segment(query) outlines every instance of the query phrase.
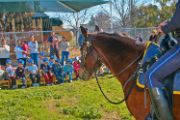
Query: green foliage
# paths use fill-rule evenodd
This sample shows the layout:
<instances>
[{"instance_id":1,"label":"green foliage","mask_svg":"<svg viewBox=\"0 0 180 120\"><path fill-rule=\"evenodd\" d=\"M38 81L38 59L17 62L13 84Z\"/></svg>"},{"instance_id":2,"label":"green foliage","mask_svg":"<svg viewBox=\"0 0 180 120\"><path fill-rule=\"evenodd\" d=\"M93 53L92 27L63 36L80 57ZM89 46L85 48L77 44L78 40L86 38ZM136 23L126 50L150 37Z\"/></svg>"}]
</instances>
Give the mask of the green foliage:
<instances>
[{"instance_id":1,"label":"green foliage","mask_svg":"<svg viewBox=\"0 0 180 120\"><path fill-rule=\"evenodd\" d=\"M136 8L136 15L134 23L136 27L149 27L158 26L159 24L160 23L171 18L175 9L175 3L170 0L156 0L156 4L154 4L142 5Z\"/></svg>"},{"instance_id":2,"label":"green foliage","mask_svg":"<svg viewBox=\"0 0 180 120\"><path fill-rule=\"evenodd\" d=\"M133 119L128 111L126 106L124 103L120 105L113 105L107 102L102 95L96 83L95 79L87 81L75 81L71 83L66 83L62 85L48 86L33 88L22 89L12 90L1 90L0 98L0 119L3 120L62 120L95 119L114 119L131 120ZM123 93L120 85L117 79L116 79L111 75L107 75L100 78L100 83L103 89L108 96L115 101L118 101L123 98Z\"/></svg>"}]
</instances>

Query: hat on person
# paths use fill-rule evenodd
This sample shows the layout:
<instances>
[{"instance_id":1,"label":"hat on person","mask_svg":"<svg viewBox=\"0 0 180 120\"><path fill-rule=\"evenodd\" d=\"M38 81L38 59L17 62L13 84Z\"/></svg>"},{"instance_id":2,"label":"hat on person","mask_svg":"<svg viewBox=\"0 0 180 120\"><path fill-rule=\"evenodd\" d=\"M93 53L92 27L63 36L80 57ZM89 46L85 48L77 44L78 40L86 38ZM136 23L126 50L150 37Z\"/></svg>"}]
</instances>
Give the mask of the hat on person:
<instances>
[{"instance_id":1,"label":"hat on person","mask_svg":"<svg viewBox=\"0 0 180 120\"><path fill-rule=\"evenodd\" d=\"M67 62L68 63L72 63L72 59L68 59Z\"/></svg>"},{"instance_id":2,"label":"hat on person","mask_svg":"<svg viewBox=\"0 0 180 120\"><path fill-rule=\"evenodd\" d=\"M78 55L77 57L76 55L75 60L78 61L79 59Z\"/></svg>"},{"instance_id":3,"label":"hat on person","mask_svg":"<svg viewBox=\"0 0 180 120\"><path fill-rule=\"evenodd\" d=\"M11 64L12 63L10 59L7 59L6 62L6 64Z\"/></svg>"},{"instance_id":4,"label":"hat on person","mask_svg":"<svg viewBox=\"0 0 180 120\"><path fill-rule=\"evenodd\" d=\"M50 56L50 59L54 59L54 56Z\"/></svg>"},{"instance_id":5,"label":"hat on person","mask_svg":"<svg viewBox=\"0 0 180 120\"><path fill-rule=\"evenodd\" d=\"M40 56L44 56L46 54L44 52L40 52Z\"/></svg>"},{"instance_id":6,"label":"hat on person","mask_svg":"<svg viewBox=\"0 0 180 120\"><path fill-rule=\"evenodd\" d=\"M56 62L60 63L61 62L60 59L55 59L55 63Z\"/></svg>"},{"instance_id":7,"label":"hat on person","mask_svg":"<svg viewBox=\"0 0 180 120\"><path fill-rule=\"evenodd\" d=\"M29 63L34 63L33 59L29 59L28 62Z\"/></svg>"},{"instance_id":8,"label":"hat on person","mask_svg":"<svg viewBox=\"0 0 180 120\"><path fill-rule=\"evenodd\" d=\"M24 64L24 62L21 58L20 60L18 60L19 65L20 64Z\"/></svg>"},{"instance_id":9,"label":"hat on person","mask_svg":"<svg viewBox=\"0 0 180 120\"><path fill-rule=\"evenodd\" d=\"M49 59L48 58L44 58L43 61L44 62L49 62Z\"/></svg>"}]
</instances>

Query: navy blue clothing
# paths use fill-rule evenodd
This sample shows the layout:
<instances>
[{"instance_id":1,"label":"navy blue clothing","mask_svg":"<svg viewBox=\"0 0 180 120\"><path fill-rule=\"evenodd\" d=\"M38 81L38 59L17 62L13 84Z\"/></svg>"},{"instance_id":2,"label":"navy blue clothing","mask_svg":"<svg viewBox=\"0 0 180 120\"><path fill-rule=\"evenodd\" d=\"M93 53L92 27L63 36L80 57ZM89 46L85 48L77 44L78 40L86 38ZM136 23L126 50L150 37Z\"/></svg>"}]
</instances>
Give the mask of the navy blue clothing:
<instances>
[{"instance_id":1,"label":"navy blue clothing","mask_svg":"<svg viewBox=\"0 0 180 120\"><path fill-rule=\"evenodd\" d=\"M52 71L56 77L56 79L57 79L59 83L63 83L65 81L63 79L62 68L61 64L53 64L52 67Z\"/></svg>"},{"instance_id":2,"label":"navy blue clothing","mask_svg":"<svg viewBox=\"0 0 180 120\"><path fill-rule=\"evenodd\" d=\"M51 69L49 65L41 64L41 67L40 68L44 71L42 72L48 73Z\"/></svg>"},{"instance_id":3,"label":"navy blue clothing","mask_svg":"<svg viewBox=\"0 0 180 120\"><path fill-rule=\"evenodd\" d=\"M52 71L55 75L57 73L61 74L62 72L62 68L61 64L53 64L52 67Z\"/></svg>"},{"instance_id":4,"label":"navy blue clothing","mask_svg":"<svg viewBox=\"0 0 180 120\"><path fill-rule=\"evenodd\" d=\"M21 78L24 77L25 77L25 69L23 68L18 67L16 70L16 76Z\"/></svg>"},{"instance_id":5,"label":"navy blue clothing","mask_svg":"<svg viewBox=\"0 0 180 120\"><path fill-rule=\"evenodd\" d=\"M85 39L83 34L80 34L78 39L78 43L81 48L83 45L83 43Z\"/></svg>"},{"instance_id":6,"label":"navy blue clothing","mask_svg":"<svg viewBox=\"0 0 180 120\"><path fill-rule=\"evenodd\" d=\"M62 51L61 56L61 64L64 65L64 61L67 61L69 57L69 52L67 51Z\"/></svg>"},{"instance_id":7,"label":"navy blue clothing","mask_svg":"<svg viewBox=\"0 0 180 120\"><path fill-rule=\"evenodd\" d=\"M180 68L180 44L177 45L173 48L167 52L159 59L158 60L155 64L154 63L146 73L146 79L148 83L147 86L150 88L159 87L163 87L162 80Z\"/></svg>"},{"instance_id":8,"label":"navy blue clothing","mask_svg":"<svg viewBox=\"0 0 180 120\"><path fill-rule=\"evenodd\" d=\"M48 39L48 42L52 43L53 41L53 37L51 35Z\"/></svg>"},{"instance_id":9,"label":"navy blue clothing","mask_svg":"<svg viewBox=\"0 0 180 120\"><path fill-rule=\"evenodd\" d=\"M40 75L38 74L30 74L29 76L32 81L32 84L36 83L40 83Z\"/></svg>"},{"instance_id":10,"label":"navy blue clothing","mask_svg":"<svg viewBox=\"0 0 180 120\"><path fill-rule=\"evenodd\" d=\"M156 63L152 65L148 71L146 72L145 77L148 83L149 84L147 84L149 88L156 88L154 87L160 88L164 87L162 83L162 80L180 68L180 38L177 38L178 42L179 41L177 45L176 45L168 51L162 56L160 57ZM162 29L164 33L174 32L176 30L180 29L180 0L178 0L178 2L176 6L176 10L171 20L171 21L168 22L167 25L163 26Z\"/></svg>"},{"instance_id":11,"label":"navy blue clothing","mask_svg":"<svg viewBox=\"0 0 180 120\"><path fill-rule=\"evenodd\" d=\"M178 0L178 3L176 5L176 10L173 16L170 21L168 21L167 25L163 26L162 27L163 32L166 34L170 32L174 31L178 29L180 29L180 0Z\"/></svg>"}]
</instances>

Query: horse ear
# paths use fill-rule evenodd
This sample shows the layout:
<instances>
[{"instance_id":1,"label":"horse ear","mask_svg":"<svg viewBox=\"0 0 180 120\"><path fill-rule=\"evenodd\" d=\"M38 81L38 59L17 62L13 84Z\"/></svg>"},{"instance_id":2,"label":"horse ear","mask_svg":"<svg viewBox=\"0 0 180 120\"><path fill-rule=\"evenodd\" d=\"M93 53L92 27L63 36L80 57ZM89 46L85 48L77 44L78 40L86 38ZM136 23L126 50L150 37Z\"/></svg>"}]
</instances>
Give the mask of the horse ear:
<instances>
[{"instance_id":1,"label":"horse ear","mask_svg":"<svg viewBox=\"0 0 180 120\"><path fill-rule=\"evenodd\" d=\"M87 38L87 29L82 26L80 26L81 31L85 38L86 36Z\"/></svg>"},{"instance_id":2,"label":"horse ear","mask_svg":"<svg viewBox=\"0 0 180 120\"><path fill-rule=\"evenodd\" d=\"M100 32L100 29L98 25L95 25L95 30L93 31L97 32Z\"/></svg>"}]
</instances>

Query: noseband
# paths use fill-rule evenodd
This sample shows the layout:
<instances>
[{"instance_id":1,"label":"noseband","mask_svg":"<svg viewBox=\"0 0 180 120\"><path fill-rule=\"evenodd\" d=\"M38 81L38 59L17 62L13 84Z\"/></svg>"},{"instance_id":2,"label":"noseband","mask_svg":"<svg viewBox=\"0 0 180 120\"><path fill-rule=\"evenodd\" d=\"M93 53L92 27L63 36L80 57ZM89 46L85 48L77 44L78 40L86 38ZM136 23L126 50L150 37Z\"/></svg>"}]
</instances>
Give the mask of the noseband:
<instances>
[{"instance_id":1,"label":"noseband","mask_svg":"<svg viewBox=\"0 0 180 120\"><path fill-rule=\"evenodd\" d=\"M81 67L87 69L86 60L89 55L94 49L93 44L92 46L92 41L85 41L82 48L81 49L82 52L80 53L82 54L81 59L82 63L81 61ZM103 64L102 63L100 59L99 60L99 56L97 56L97 59L94 66L92 70L88 72L89 74L94 73L94 70L95 72L98 68L99 67ZM86 73L87 75L87 72Z\"/></svg>"}]
</instances>

